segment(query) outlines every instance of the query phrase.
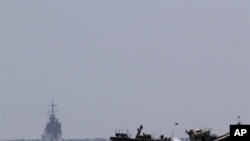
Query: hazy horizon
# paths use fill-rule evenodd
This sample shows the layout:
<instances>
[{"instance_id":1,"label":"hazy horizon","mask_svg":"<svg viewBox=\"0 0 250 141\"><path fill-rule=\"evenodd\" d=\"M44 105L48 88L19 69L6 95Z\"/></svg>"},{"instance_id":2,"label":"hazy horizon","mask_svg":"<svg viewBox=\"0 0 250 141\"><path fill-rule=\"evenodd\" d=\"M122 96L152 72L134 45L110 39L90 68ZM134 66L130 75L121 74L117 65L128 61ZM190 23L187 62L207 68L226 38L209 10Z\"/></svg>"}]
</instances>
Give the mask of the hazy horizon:
<instances>
[{"instance_id":1,"label":"hazy horizon","mask_svg":"<svg viewBox=\"0 0 250 141\"><path fill-rule=\"evenodd\" d=\"M144 125L143 133L153 133L157 137L161 134L170 137L173 131L175 122L179 123L175 131L175 137L187 137L185 129L212 127L212 132L220 135L229 131L229 124L237 124L237 118L240 114L242 123L250 123L249 107L250 61L250 1L244 0L226 0L216 1L212 0L200 1L155 1L151 0L125 1L108 0L104 1L90 0L78 1L74 0L32 1L34 0L14 1L1 0L0 5L0 108L0 139L40 139L48 119L47 114L48 106L53 99L59 111L58 118L62 125L62 137L66 139L73 138L108 138L114 134L116 129L128 129L134 137L140 124Z\"/></svg>"}]
</instances>

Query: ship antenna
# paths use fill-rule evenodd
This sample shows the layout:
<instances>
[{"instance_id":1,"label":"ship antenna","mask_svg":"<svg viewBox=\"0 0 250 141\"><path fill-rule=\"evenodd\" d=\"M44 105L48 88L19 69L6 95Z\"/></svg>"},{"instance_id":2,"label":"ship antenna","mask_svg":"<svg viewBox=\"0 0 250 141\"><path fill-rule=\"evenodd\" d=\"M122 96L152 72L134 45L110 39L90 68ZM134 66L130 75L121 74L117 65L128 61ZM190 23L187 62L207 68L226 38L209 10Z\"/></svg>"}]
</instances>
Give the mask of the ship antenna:
<instances>
[{"instance_id":1,"label":"ship antenna","mask_svg":"<svg viewBox=\"0 0 250 141\"><path fill-rule=\"evenodd\" d=\"M56 106L53 101L52 99L51 110L52 114L54 114L54 107Z\"/></svg>"},{"instance_id":2,"label":"ship antenna","mask_svg":"<svg viewBox=\"0 0 250 141\"><path fill-rule=\"evenodd\" d=\"M171 141L173 141L174 136L175 132L175 129L177 125L178 127L179 123L175 122L174 126L173 135L172 133Z\"/></svg>"},{"instance_id":3,"label":"ship antenna","mask_svg":"<svg viewBox=\"0 0 250 141\"><path fill-rule=\"evenodd\" d=\"M240 116L238 114L238 125L241 125Z\"/></svg>"}]
</instances>

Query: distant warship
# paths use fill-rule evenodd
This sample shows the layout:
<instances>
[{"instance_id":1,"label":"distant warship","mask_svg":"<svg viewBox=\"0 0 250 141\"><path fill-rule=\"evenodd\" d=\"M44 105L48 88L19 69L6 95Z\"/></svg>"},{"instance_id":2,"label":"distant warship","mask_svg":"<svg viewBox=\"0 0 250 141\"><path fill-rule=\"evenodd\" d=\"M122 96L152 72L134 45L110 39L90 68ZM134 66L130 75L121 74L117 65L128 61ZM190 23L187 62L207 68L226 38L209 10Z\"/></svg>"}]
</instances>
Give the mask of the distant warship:
<instances>
[{"instance_id":1,"label":"distant warship","mask_svg":"<svg viewBox=\"0 0 250 141\"><path fill-rule=\"evenodd\" d=\"M145 134L144 132L141 136L141 132L143 128L142 124L137 130L137 134L135 138L131 138L129 134L128 133L124 133L116 132L115 136L114 137L110 137L110 140L113 141L171 141L171 138L164 137L164 135L161 135L159 138L155 139L149 134Z\"/></svg>"},{"instance_id":2,"label":"distant warship","mask_svg":"<svg viewBox=\"0 0 250 141\"><path fill-rule=\"evenodd\" d=\"M56 119L54 107L56 106L52 101L52 104L48 106L52 107L50 108L52 109L48 111L49 117L49 121L46 126L43 134L42 135L42 141L60 141L62 137L61 125L57 118Z\"/></svg>"}]
</instances>

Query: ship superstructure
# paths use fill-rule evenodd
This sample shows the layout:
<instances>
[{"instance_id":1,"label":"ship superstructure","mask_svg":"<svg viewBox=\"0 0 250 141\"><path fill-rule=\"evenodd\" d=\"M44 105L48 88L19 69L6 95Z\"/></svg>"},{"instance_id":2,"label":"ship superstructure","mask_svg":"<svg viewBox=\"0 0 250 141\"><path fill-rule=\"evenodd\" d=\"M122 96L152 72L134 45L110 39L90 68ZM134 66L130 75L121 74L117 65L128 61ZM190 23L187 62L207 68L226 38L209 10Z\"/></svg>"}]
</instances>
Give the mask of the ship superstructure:
<instances>
[{"instance_id":1,"label":"ship superstructure","mask_svg":"<svg viewBox=\"0 0 250 141\"><path fill-rule=\"evenodd\" d=\"M48 111L49 116L49 120L46 126L43 134L42 135L42 141L60 141L62 138L61 124L57 118L56 119L56 114L54 113L56 113L55 109L54 109L56 105L55 105L53 101L51 105L49 105L51 108L52 109Z\"/></svg>"}]
</instances>

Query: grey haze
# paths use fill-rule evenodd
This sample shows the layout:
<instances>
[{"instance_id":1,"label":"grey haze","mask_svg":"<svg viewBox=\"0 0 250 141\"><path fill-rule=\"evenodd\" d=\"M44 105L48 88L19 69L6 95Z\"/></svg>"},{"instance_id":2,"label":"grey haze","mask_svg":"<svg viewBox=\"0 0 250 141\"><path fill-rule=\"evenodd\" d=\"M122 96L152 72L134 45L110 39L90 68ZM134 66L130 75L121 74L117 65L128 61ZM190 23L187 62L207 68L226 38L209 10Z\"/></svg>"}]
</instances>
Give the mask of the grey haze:
<instances>
[{"instance_id":1,"label":"grey haze","mask_svg":"<svg viewBox=\"0 0 250 141\"><path fill-rule=\"evenodd\" d=\"M250 1L246 0L184 0L139 0L135 1L99 0L73 0L69 1L61 0L46 1L40 0L13 1L0 0L0 135L1 139L40 138L48 118L46 113L53 98L59 112L57 116L62 124L63 138L94 138L98 137L107 138L114 134L116 128L127 129L135 136L137 126L143 124L145 128L144 132L170 136L173 131L174 123L178 122L175 133L176 137L186 137L184 129L212 127L214 133L221 134L228 132L230 124L237 123L237 116L240 115L243 123L250 123L249 96L250 88Z\"/></svg>"}]
</instances>

